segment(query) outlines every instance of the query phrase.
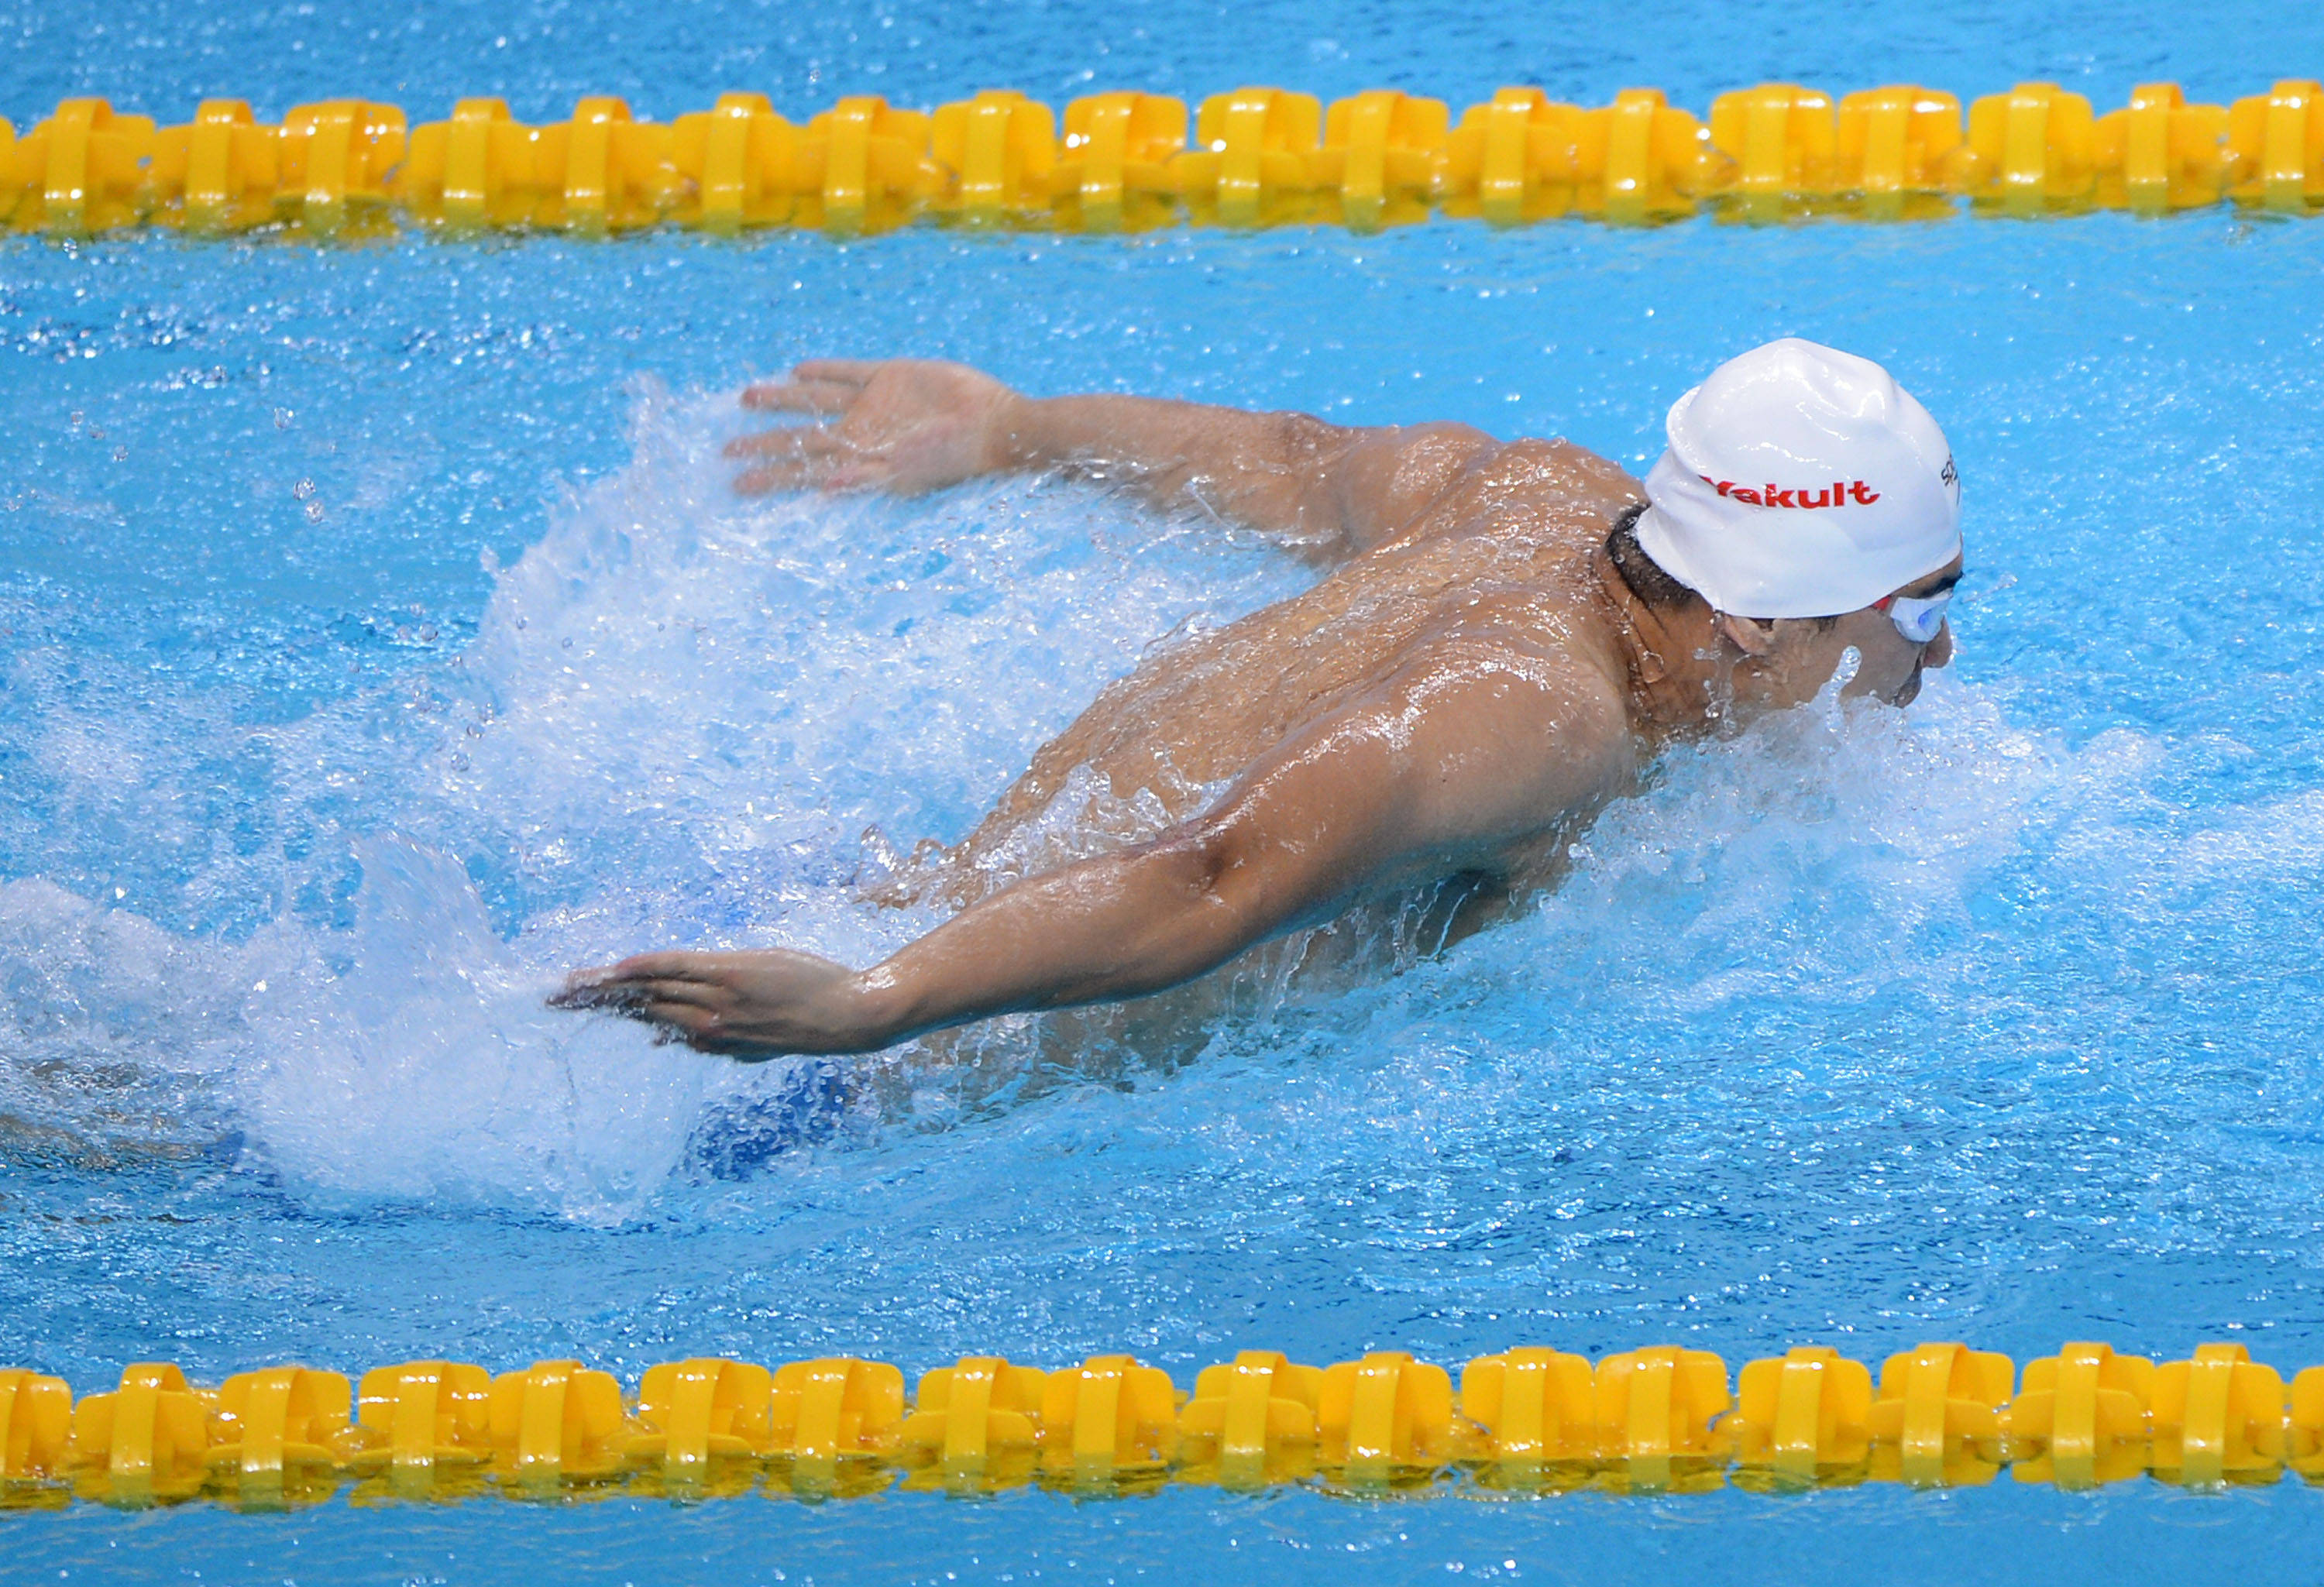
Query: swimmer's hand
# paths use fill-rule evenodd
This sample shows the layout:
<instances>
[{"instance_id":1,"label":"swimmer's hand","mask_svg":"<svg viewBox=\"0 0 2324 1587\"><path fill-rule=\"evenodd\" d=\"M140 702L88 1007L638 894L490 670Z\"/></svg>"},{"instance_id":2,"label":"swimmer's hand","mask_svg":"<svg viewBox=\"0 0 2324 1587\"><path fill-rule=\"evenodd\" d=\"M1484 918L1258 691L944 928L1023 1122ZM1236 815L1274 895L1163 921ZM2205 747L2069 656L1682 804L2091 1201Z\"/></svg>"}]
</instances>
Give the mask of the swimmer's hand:
<instances>
[{"instance_id":1,"label":"swimmer's hand","mask_svg":"<svg viewBox=\"0 0 2324 1587\"><path fill-rule=\"evenodd\" d=\"M734 481L743 494L808 488L836 492L876 490L908 495L943 488L1001 466L1007 446L1007 415L1019 399L1004 383L964 365L939 361L810 360L796 366L788 379L749 387L742 396L747 409L816 416L814 423L788 425L738 438L726 447L727 456L754 460Z\"/></svg>"},{"instance_id":2,"label":"swimmer's hand","mask_svg":"<svg viewBox=\"0 0 2324 1587\"><path fill-rule=\"evenodd\" d=\"M560 1009L610 1010L656 1027L662 1037L703 1050L756 1061L786 1054L841 1054L873 1050L893 1040L893 1030L875 1017L864 979L844 965L811 955L779 950L731 953L659 952L634 956L607 966L576 972L549 1003Z\"/></svg>"}]
</instances>

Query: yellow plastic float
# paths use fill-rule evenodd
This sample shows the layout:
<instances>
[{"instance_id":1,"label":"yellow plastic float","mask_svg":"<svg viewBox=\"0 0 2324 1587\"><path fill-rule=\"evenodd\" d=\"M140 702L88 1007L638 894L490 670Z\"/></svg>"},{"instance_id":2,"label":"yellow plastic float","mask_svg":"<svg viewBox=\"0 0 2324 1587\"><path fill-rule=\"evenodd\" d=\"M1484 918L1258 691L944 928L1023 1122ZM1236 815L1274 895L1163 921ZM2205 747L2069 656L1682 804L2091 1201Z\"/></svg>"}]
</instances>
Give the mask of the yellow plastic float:
<instances>
[{"instance_id":1,"label":"yellow plastic float","mask_svg":"<svg viewBox=\"0 0 2324 1587\"><path fill-rule=\"evenodd\" d=\"M1465 109L1435 162L1435 194L1447 215L1480 217L1497 226L1515 226L1550 218L1571 209L1577 180L1582 112L1572 106L1552 102L1538 88L1508 88L1499 90L1490 101Z\"/></svg>"},{"instance_id":2,"label":"yellow plastic float","mask_svg":"<svg viewBox=\"0 0 2324 1587\"><path fill-rule=\"evenodd\" d=\"M1877 1373L1827 1345L1749 1361L1734 1380L1716 1353L1667 1345L1588 1359L1546 1347L1515 1348L1471 1360L1457 1374L1392 1350L1317 1369L1259 1350L1202 1370L1189 1397L1162 1370L1126 1354L1100 1354L1053 1371L980 1355L923 1374L910 1401L896 1366L841 1356L768 1366L708 1356L649 1366L632 1391L584 1362L549 1360L494 1376L475 1364L425 1360L372 1369L354 1386L337 1372L290 1364L236 1374L208 1389L169 1362L131 1365L115 1388L74 1399L62 1379L22 1369L0 1370L0 1509L87 1500L133 1508L205 1498L245 1510L317 1503L350 1481L370 1499L442 1500L493 1492L526 1499L632 1487L668 1497L712 1499L762 1488L824 1499L904 1487L981 1494L1037 1483L1089 1497L1173 1481L1248 1489L1316 1481L1352 1495L1431 1488L1461 1478L1494 1489L1687 1493L1729 1483L1764 1492L1870 1481L1936 1487L1986 1483L2006 1467L2018 1481L2080 1489L2141 1477L2202 1492L2278 1481L2290 1472L2324 1487L2324 1365L2284 1378L2236 1343L2204 1343L2185 1359L2158 1363L2082 1342L2025 1365L1956 1342L1931 1342L1888 1357Z\"/></svg>"},{"instance_id":3,"label":"yellow plastic float","mask_svg":"<svg viewBox=\"0 0 2324 1587\"><path fill-rule=\"evenodd\" d=\"M1336 198L1338 221L1356 230L1425 219L1448 131L1449 113L1444 102L1381 88L1334 102L1325 113L1322 148L1309 161L1316 187Z\"/></svg>"},{"instance_id":4,"label":"yellow plastic float","mask_svg":"<svg viewBox=\"0 0 2324 1587\"><path fill-rule=\"evenodd\" d=\"M724 94L711 111L680 115L672 125L670 160L680 186L672 217L683 225L725 235L779 224L789 218L798 189L800 130L776 112L762 93Z\"/></svg>"},{"instance_id":5,"label":"yellow plastic float","mask_svg":"<svg viewBox=\"0 0 2324 1587\"><path fill-rule=\"evenodd\" d=\"M2324 86L2313 79L2280 80L2268 95L2238 99L2229 110L2226 155L2235 198L2239 201L2292 214L2307 214L2324 202Z\"/></svg>"},{"instance_id":6,"label":"yellow plastic float","mask_svg":"<svg viewBox=\"0 0 2324 1587\"><path fill-rule=\"evenodd\" d=\"M1322 110L1316 97L1265 87L1250 87L1206 98L1198 108L1194 145L1172 159L1170 168L1180 195L1196 222L1247 226L1310 218L1312 211L1303 201L1317 188Z\"/></svg>"},{"instance_id":7,"label":"yellow plastic float","mask_svg":"<svg viewBox=\"0 0 2324 1587\"><path fill-rule=\"evenodd\" d=\"M2145 83L2105 115L2061 85L2032 81L1973 101L1912 84L1833 94L1815 85L1767 83L1716 96L1706 122L1644 87L1591 108L1555 102L1535 87L1509 86L1452 118L1444 102L1393 89L1366 90L1323 106L1314 96L1259 84L1204 98L1192 122L1177 98L1124 90L1076 97L1058 115L1019 90L991 89L927 113L858 95L795 125L761 94L737 91L665 125L639 119L622 98L584 97L565 120L530 126L494 97L460 99L448 118L409 127L399 107L350 97L292 108L278 125L259 122L243 99L202 100L189 123L164 126L94 97L68 99L24 132L0 119L0 224L69 238L152 224L203 236L275 226L317 238L364 235L402 220L454 229L540 228L601 235L668 223L723 234L790 224L858 235L926 217L980 226L1098 231L1143 229L1179 219L1235 226L1333 222L1363 231L1439 214L1512 226L1572 214L1637 225L1683 217L1709 204L1720 216L1753 222L1837 214L1879 221L1977 211L2026 217L2107 207L2159 215L2232 201L2288 216L2324 209L2324 87L2292 78L2230 106L2190 104L2176 83Z\"/></svg>"},{"instance_id":8,"label":"yellow plastic float","mask_svg":"<svg viewBox=\"0 0 2324 1587\"><path fill-rule=\"evenodd\" d=\"M1052 174L1052 192L1061 226L1096 231L1141 229L1175 218L1177 187L1171 162L1185 150L1189 119L1184 102L1168 97L1132 92L1113 92L1076 98L1066 106L1063 140Z\"/></svg>"},{"instance_id":9,"label":"yellow plastic float","mask_svg":"<svg viewBox=\"0 0 2324 1587\"><path fill-rule=\"evenodd\" d=\"M1855 200L1858 213L1873 219L1918 218L1946 214L1950 207L1946 195L1960 190L1963 156L1963 126L1960 100L1951 95L1911 85L1895 85L1843 95L1836 112L1833 183L1838 192Z\"/></svg>"},{"instance_id":10,"label":"yellow plastic float","mask_svg":"<svg viewBox=\"0 0 2324 1587\"><path fill-rule=\"evenodd\" d=\"M1919 1487L1970 1486L1991 1481L2005 1462L2004 1435L2016 1370L2007 1355L1973 1351L1958 1342L1934 1342L1891 1356L1882 1366L1877 1398L1868 1412L1867 1425L1871 1444L1869 1474L1876 1481L1900 1481Z\"/></svg>"}]
</instances>

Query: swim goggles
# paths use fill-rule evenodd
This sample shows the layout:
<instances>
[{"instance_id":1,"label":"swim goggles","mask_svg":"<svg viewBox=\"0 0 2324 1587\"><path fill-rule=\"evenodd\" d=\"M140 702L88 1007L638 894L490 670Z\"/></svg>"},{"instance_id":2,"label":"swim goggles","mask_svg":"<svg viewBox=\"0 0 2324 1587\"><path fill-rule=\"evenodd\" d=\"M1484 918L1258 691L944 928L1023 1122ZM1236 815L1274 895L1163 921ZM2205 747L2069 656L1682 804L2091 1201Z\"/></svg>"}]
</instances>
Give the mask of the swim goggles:
<instances>
[{"instance_id":1,"label":"swim goggles","mask_svg":"<svg viewBox=\"0 0 2324 1587\"><path fill-rule=\"evenodd\" d=\"M1906 641L1921 646L1932 642L1943 627L1953 592L1950 587L1932 596L1918 598L1891 595L1874 603L1874 609L1885 612Z\"/></svg>"}]
</instances>

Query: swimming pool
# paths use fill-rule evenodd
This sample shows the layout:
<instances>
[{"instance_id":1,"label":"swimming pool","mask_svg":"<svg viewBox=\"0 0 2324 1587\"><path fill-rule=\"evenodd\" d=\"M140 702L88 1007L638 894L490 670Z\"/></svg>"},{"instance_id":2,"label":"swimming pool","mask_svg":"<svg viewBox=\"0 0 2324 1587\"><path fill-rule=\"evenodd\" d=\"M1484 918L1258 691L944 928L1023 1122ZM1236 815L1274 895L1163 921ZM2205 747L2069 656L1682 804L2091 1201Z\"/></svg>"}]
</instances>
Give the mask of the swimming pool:
<instances>
[{"instance_id":1,"label":"swimming pool","mask_svg":"<svg viewBox=\"0 0 2324 1587\"><path fill-rule=\"evenodd\" d=\"M1518 1342L1601 1352L1674 1341L1742 1360L1813 1338L1867 1360L1938 1336L2033 1358L2075 1336L2165 1357L2222 1337L2286 1370L2324 1361L2315 1018L2324 808L2318 684L2319 227L2219 210L2173 219L1843 226L1161 234L1139 238L800 237L190 247L164 237L0 247L0 1356L98 1388L130 1360L171 1357L207 1380L257 1365L574 1355L626 1376L669 1356L864 1354L920 1370L975 1349L1050 1364L1128 1349L1178 1377L1252 1344L1323 1362L1392 1347L1446 1363ZM816 351L941 353L1044 392L1091 386L1568 436L1641 467L1669 399L1729 350L1793 331L1880 356L1945 422L1968 480L1971 565L1957 665L1906 715L1812 710L1671 761L1653 790L1600 821L1572 878L1526 917L1389 976L1286 1001L1259 975L1196 1051L1118 1047L1053 1074L1011 1026L963 1074L896 1072L879 1109L839 1106L793 1066L737 1070L537 1008L561 968L649 941L791 940L862 957L915 924L856 901L870 826L897 844L959 834L1042 738L1153 641L1297 588L1303 571L1260 544L1067 489L1013 484L913 504L732 502L714 455L741 379ZM2153 75L2223 99L2324 60L2324 23L2249 10L2014 18L1941 5L1800 19L1775 6L1504 22L1437 11L1113 8L1102 36L1034 7L959 26L931 7L788 16L705 46L709 14L540 7L373 15L321 6L211 23L132 6L20 18L3 78L18 120L77 90L180 116L205 92L286 104L363 90L434 115L456 94L500 90L533 115L604 90L665 115L747 82L798 115L859 84L920 103L1006 81L1059 98L1095 80L1194 95L1254 78L1333 94L1383 84L1469 98L1526 78L1584 103L1650 81L1684 105L1760 77L1988 89L2051 75L2108 105ZM1978 1563L2180 1577L2315 1544L2324 1507L2296 1484L2213 1500L2135 1484L2081 1495L1986 1490L1352 1505L1318 1494L784 1504L412 1507L5 1517L9 1578L497 1579L543 1555L604 1579L1124 1576L1733 1575Z\"/></svg>"}]
</instances>

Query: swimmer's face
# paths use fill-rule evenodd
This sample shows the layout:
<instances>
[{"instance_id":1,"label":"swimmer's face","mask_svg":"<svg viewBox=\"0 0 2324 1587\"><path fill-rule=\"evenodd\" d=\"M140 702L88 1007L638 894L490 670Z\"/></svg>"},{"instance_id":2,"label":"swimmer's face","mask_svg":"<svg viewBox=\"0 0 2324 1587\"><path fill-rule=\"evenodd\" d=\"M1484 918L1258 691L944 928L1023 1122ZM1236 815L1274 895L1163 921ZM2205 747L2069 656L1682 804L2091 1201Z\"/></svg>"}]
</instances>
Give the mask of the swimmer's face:
<instances>
[{"instance_id":1,"label":"swimmer's face","mask_svg":"<svg viewBox=\"0 0 2324 1587\"><path fill-rule=\"evenodd\" d=\"M1849 650L1855 649L1859 658L1858 671L1841 692L1849 697L1869 696L1903 706L1919 694L1925 669L1947 665L1953 651L1949 621L1925 643L1917 643L1901 632L1884 603L1840 616L1826 625L1812 620L1778 620L1769 624L1720 615L1720 630L1748 658L1736 670L1737 694L1775 709L1810 700L1831 681ZM1890 598L1923 599L1950 591L1961 577L1962 560L1958 557L1945 567L1894 592Z\"/></svg>"}]
</instances>

